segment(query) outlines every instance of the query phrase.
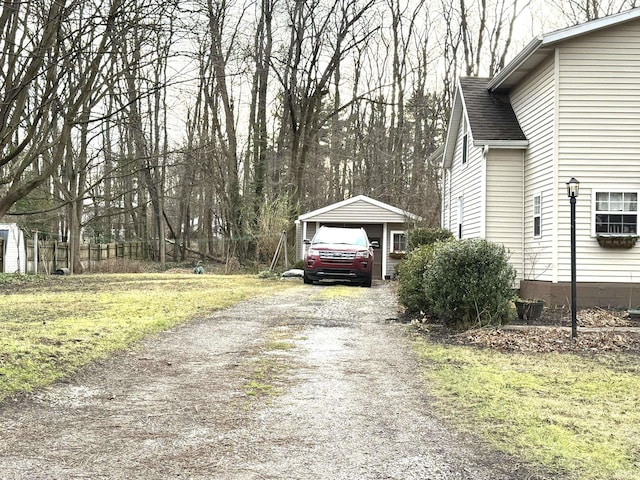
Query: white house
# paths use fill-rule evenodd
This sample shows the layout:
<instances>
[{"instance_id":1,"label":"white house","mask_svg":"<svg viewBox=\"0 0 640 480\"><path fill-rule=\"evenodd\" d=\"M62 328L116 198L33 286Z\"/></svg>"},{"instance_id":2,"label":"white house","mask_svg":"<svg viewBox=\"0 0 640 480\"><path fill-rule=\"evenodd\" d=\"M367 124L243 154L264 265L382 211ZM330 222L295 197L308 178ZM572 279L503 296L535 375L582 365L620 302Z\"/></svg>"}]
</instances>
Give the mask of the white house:
<instances>
[{"instance_id":1,"label":"white house","mask_svg":"<svg viewBox=\"0 0 640 480\"><path fill-rule=\"evenodd\" d=\"M335 203L299 216L296 222L296 260L304 257L304 239L311 239L320 226L349 227L363 227L367 233L370 241L378 243L379 247L375 248L373 274L374 278L389 278L394 276L396 267L400 260L394 257L394 252L406 250L406 231L409 223L421 220L418 216L394 206L376 200L364 195L360 195Z\"/></svg>"},{"instance_id":2,"label":"white house","mask_svg":"<svg viewBox=\"0 0 640 480\"><path fill-rule=\"evenodd\" d=\"M480 238L503 243L511 253L511 262L517 270L522 297L541 297L553 304L566 304L570 296L570 205L565 184L574 176L580 183L576 215L578 305L640 305L640 245L634 246L638 233L638 197L640 193L640 7L629 11L537 37L493 78L461 78L458 83L443 156L442 225L460 238Z\"/></svg>"},{"instance_id":3,"label":"white house","mask_svg":"<svg viewBox=\"0 0 640 480\"><path fill-rule=\"evenodd\" d=\"M22 231L16 223L8 224L0 223L0 236L2 248L0 252L2 269L2 273L26 273L26 252L24 236Z\"/></svg>"}]
</instances>

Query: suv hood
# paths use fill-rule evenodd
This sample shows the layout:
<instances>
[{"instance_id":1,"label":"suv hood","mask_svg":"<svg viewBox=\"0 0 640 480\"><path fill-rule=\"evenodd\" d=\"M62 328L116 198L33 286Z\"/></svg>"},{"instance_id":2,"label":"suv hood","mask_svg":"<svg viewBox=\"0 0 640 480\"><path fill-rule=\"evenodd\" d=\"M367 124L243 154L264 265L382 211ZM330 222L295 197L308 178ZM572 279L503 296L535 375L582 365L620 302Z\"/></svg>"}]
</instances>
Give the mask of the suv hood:
<instances>
[{"instance_id":1,"label":"suv hood","mask_svg":"<svg viewBox=\"0 0 640 480\"><path fill-rule=\"evenodd\" d=\"M351 244L333 243L317 243L309 245L311 249L327 250L336 250L353 251L357 251L366 250L369 248L365 247Z\"/></svg>"}]
</instances>

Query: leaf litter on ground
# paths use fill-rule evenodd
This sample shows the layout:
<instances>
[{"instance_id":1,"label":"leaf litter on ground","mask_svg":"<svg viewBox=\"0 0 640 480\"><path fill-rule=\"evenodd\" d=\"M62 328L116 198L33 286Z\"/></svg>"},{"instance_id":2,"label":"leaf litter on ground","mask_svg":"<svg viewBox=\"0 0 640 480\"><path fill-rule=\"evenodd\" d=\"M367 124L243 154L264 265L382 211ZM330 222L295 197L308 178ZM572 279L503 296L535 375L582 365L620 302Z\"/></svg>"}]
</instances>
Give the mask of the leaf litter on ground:
<instances>
[{"instance_id":1,"label":"leaf litter on ground","mask_svg":"<svg viewBox=\"0 0 640 480\"><path fill-rule=\"evenodd\" d=\"M571 338L571 319L570 310L563 308L549 308L538 322L528 324L516 321L512 324L500 327L485 327L459 332L449 330L441 325L432 323L428 318L419 323L422 330L427 332L430 337L452 344L467 345L507 352L538 353L568 352L575 353L590 353L619 352L640 353L640 321L631 318L626 311L594 307L579 310L577 316L578 321L577 338Z\"/></svg>"}]
</instances>

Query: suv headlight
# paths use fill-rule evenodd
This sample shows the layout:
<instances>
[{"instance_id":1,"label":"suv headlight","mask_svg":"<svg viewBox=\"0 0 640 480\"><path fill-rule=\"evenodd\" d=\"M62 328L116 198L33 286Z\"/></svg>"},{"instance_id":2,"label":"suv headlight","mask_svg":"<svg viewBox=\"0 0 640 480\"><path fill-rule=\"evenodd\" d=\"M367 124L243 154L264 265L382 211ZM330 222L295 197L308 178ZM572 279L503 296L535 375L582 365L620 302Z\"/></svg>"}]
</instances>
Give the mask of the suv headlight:
<instances>
[{"instance_id":1,"label":"suv headlight","mask_svg":"<svg viewBox=\"0 0 640 480\"><path fill-rule=\"evenodd\" d=\"M319 256L319 250L311 248L309 250L308 248L307 255L310 256Z\"/></svg>"},{"instance_id":2,"label":"suv headlight","mask_svg":"<svg viewBox=\"0 0 640 480\"><path fill-rule=\"evenodd\" d=\"M363 251L358 251L356 254L356 258L369 258L369 251L367 250L361 250Z\"/></svg>"}]
</instances>

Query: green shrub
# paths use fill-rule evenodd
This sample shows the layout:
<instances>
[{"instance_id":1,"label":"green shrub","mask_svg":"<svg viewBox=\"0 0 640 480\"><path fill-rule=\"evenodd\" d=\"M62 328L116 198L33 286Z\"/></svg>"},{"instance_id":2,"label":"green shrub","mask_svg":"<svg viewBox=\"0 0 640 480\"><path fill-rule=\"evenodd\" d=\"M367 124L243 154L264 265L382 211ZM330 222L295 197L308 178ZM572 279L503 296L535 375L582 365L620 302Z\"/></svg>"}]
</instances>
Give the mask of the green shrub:
<instances>
[{"instance_id":1,"label":"green shrub","mask_svg":"<svg viewBox=\"0 0 640 480\"><path fill-rule=\"evenodd\" d=\"M423 245L408 253L406 258L401 261L397 268L399 281L398 296L399 301L406 309L409 313L426 312L429 308L429 304L424 289L424 275L433 257L433 247L427 245Z\"/></svg>"},{"instance_id":2,"label":"green shrub","mask_svg":"<svg viewBox=\"0 0 640 480\"><path fill-rule=\"evenodd\" d=\"M423 245L432 245L439 241L446 241L454 239L453 234L448 230L441 228L420 228L418 229L410 230L407 234L408 251L411 251Z\"/></svg>"},{"instance_id":3,"label":"green shrub","mask_svg":"<svg viewBox=\"0 0 640 480\"><path fill-rule=\"evenodd\" d=\"M509 302L513 295L512 289L516 271L508 262L508 255L503 246L483 240L474 239L440 243L434 246L433 257L425 274L424 286L430 305L430 312L448 324L465 328L486 325L498 325L508 321L512 314Z\"/></svg>"}]
</instances>

